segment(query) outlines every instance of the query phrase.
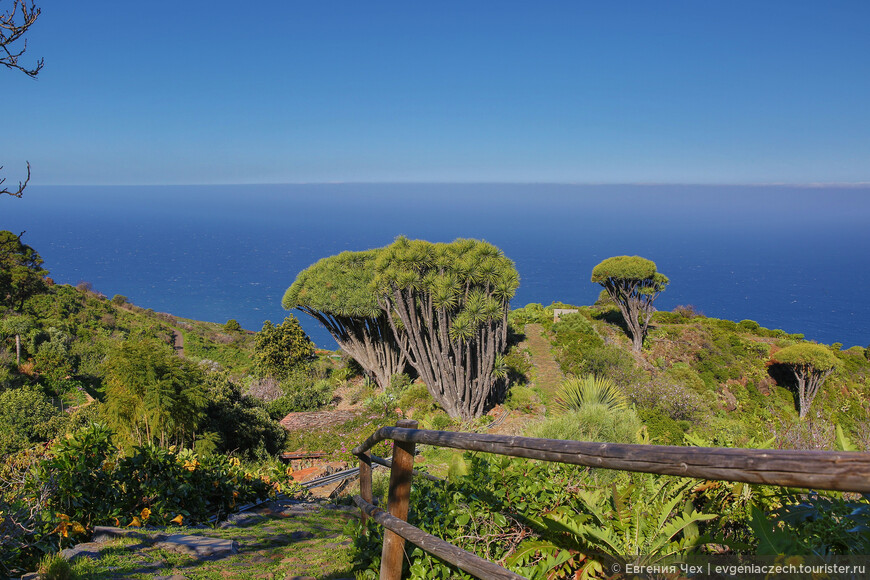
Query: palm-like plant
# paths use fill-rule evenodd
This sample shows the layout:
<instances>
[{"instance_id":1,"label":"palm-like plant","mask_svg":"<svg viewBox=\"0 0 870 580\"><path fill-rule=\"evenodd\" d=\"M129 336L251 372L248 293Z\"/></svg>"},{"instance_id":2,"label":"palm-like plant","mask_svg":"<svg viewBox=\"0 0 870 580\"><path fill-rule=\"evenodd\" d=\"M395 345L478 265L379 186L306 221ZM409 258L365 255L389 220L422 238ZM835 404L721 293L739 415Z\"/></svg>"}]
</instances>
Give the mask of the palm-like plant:
<instances>
[{"instance_id":1,"label":"palm-like plant","mask_svg":"<svg viewBox=\"0 0 870 580\"><path fill-rule=\"evenodd\" d=\"M589 558L589 562L611 562L618 561L622 564L648 565L666 561L670 558L688 554L711 540L700 534L698 523L718 517L713 514L700 513L694 509L688 492L695 481L690 479L674 480L662 477L643 477L639 483L620 488L613 484L610 489L583 490L578 493L579 506L563 505L540 517L528 518L535 527L544 532L544 538L523 544L508 564L521 562L530 550L556 554L567 548L581 552Z\"/></svg>"},{"instance_id":2,"label":"palm-like plant","mask_svg":"<svg viewBox=\"0 0 870 580\"><path fill-rule=\"evenodd\" d=\"M579 378L570 378L563 382L560 391L555 400L558 407L567 411L578 411L587 404L601 404L613 411L626 411L629 407L629 400L619 387L610 378L587 375Z\"/></svg>"}]
</instances>

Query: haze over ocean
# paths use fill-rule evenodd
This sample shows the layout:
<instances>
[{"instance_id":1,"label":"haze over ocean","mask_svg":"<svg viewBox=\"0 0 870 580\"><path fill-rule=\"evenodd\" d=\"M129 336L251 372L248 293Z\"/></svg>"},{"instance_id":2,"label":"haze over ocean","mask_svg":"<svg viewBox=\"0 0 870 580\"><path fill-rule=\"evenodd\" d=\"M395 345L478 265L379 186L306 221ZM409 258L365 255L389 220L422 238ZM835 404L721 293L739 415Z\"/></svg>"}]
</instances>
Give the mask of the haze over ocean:
<instances>
[{"instance_id":1,"label":"haze over ocean","mask_svg":"<svg viewBox=\"0 0 870 580\"><path fill-rule=\"evenodd\" d=\"M780 328L823 343L841 342L846 346L870 344L870 302L865 291L870 285L870 187L487 184L316 184L304 185L113 186L30 186L22 200L4 200L0 228L25 232L24 241L39 251L55 282L75 284L84 279L105 295L123 294L139 306L184 317L219 322L235 317L246 329L259 330L266 318L279 323L287 313L280 307L281 296L299 272L319 259L346 250L360 250L389 244L398 234L440 242L470 236L494 243L515 261L522 280L512 306L559 301L581 305L593 303L601 288L589 280L593 265L610 256L635 253L653 260L672 282L655 304L661 311L689 303L709 316L734 320L752 319L769 328ZM318 346L336 347L329 334L305 314L295 313Z\"/></svg>"}]
</instances>

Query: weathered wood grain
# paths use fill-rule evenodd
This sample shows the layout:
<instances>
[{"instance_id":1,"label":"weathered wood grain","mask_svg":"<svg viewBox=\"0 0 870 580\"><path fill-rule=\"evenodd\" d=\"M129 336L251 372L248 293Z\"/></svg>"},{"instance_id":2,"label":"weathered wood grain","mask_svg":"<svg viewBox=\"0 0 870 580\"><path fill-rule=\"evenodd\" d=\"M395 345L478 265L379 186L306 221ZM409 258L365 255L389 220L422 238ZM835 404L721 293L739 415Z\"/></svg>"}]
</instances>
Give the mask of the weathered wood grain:
<instances>
[{"instance_id":1,"label":"weathered wood grain","mask_svg":"<svg viewBox=\"0 0 870 580\"><path fill-rule=\"evenodd\" d=\"M403 521L392 516L356 495L353 499L363 512L387 529L443 560L452 564L466 572L480 578L498 580L526 580L524 577L509 571L472 553L466 551L427 533Z\"/></svg>"},{"instance_id":2,"label":"weathered wood grain","mask_svg":"<svg viewBox=\"0 0 870 580\"><path fill-rule=\"evenodd\" d=\"M685 447L569 441L499 435L449 432L390 427L381 427L353 452L358 454L384 439L483 452L602 468L719 480L854 492L870 492L870 452L850 452Z\"/></svg>"},{"instance_id":3,"label":"weathered wood grain","mask_svg":"<svg viewBox=\"0 0 870 580\"><path fill-rule=\"evenodd\" d=\"M391 516L400 520L406 521L409 509L409 504L415 449L415 442L403 441L394 444L388 496L388 511ZM401 580L404 551L404 538L388 528L385 532L383 541L380 574L380 580ZM397 422L397 427L415 429L418 423L413 420L401 420Z\"/></svg>"}]
</instances>

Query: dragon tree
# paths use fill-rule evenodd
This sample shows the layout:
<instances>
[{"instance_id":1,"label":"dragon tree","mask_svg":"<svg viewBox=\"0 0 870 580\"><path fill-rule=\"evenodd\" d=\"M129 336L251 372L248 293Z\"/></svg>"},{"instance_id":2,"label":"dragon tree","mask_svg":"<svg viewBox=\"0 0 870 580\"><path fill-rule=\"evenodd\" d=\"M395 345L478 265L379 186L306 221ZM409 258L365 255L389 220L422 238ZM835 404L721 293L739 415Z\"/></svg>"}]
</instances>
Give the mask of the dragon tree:
<instances>
[{"instance_id":1,"label":"dragon tree","mask_svg":"<svg viewBox=\"0 0 870 580\"><path fill-rule=\"evenodd\" d=\"M322 259L300 273L285 293L281 303L285 309L295 308L315 318L329 331L342 350L355 359L368 374L383 388L389 386L391 376L405 368L405 359L398 347L386 315L379 306L377 297L370 288L374 275L373 263L376 250L360 252L346 252Z\"/></svg>"},{"instance_id":2,"label":"dragon tree","mask_svg":"<svg viewBox=\"0 0 870 580\"><path fill-rule=\"evenodd\" d=\"M376 274L373 287L379 296L379 302L397 338L401 350L426 384L431 395L451 416L469 419L482 415L503 393L503 380L496 371L499 358L507 348L507 318L510 300L519 284L519 277L514 265L499 249L489 243L470 239L458 239L451 243L433 243L399 237L394 243L378 252L375 262Z\"/></svg>"},{"instance_id":3,"label":"dragon tree","mask_svg":"<svg viewBox=\"0 0 870 580\"><path fill-rule=\"evenodd\" d=\"M633 343L633 351L640 353L654 311L653 302L660 292L664 290L670 280L658 271L653 261L637 256L616 256L604 260L593 269L591 281L601 285L620 309Z\"/></svg>"}]
</instances>

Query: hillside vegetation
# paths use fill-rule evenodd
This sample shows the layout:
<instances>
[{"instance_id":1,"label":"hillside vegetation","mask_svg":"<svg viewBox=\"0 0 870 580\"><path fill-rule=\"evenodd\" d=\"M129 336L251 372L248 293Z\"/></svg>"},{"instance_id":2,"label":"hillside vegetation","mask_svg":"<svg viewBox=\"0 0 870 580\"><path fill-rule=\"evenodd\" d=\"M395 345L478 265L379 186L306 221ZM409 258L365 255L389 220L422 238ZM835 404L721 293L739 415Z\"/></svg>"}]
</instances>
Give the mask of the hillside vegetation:
<instances>
[{"instance_id":1,"label":"hillside vegetation","mask_svg":"<svg viewBox=\"0 0 870 580\"><path fill-rule=\"evenodd\" d=\"M509 386L505 400L488 415L469 421L452 419L408 368L380 388L349 356L315 350L292 316L257 333L242 330L234 320L221 325L184 319L135 306L119 295L109 300L85 284L76 287L53 284L7 313L0 325L0 449L3 455L3 568L8 572L32 569L41 554L85 538L94 525L186 524L226 515L243 502L284 492L301 493L274 456L282 450L325 450L335 459L353 459L348 450L379 426L410 416L429 429L488 430L498 416L493 431L554 438L659 444L869 450L870 363L866 349L819 345L835 361L801 419L797 377L780 351L806 342L802 336L763 328L751 321L732 322L703 316L690 307L654 313L641 352L635 352L618 309L603 296L594 306L531 305L509 312L508 344L499 372ZM652 559L715 549L728 553L849 553L870 548L867 532L856 532L868 517L868 499L847 494L803 495L777 488L634 475L422 448L418 465L450 477L446 485L415 482L411 522L532 577L567 577L581 570L595 578L611 555L647 551ZM336 407L354 410L354 419L322 429L287 432L276 423L289 412L327 410ZM378 565L380 531L353 526L355 569L364 577ZM452 577L459 573L415 549L407 572L415 578ZM816 511L806 522L791 516L799 504ZM553 322L555 307L577 310ZM646 506L628 518L618 506ZM626 525L633 529L639 544L627 544ZM382 443L376 453L389 456L389 446ZM592 532L609 529L609 539Z\"/></svg>"}]
</instances>

